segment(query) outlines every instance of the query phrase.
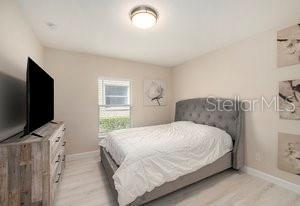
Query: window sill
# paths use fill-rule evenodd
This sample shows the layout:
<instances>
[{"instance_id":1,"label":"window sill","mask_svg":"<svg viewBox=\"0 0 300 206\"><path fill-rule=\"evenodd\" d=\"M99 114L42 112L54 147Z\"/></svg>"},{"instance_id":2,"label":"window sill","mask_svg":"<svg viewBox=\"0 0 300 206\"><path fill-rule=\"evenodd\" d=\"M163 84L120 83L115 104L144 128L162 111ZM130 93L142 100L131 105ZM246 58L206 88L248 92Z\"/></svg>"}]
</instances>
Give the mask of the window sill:
<instances>
[{"instance_id":1,"label":"window sill","mask_svg":"<svg viewBox=\"0 0 300 206\"><path fill-rule=\"evenodd\" d=\"M98 135L97 139L101 139L100 140L105 138L107 135L106 133L102 133L98 134Z\"/></svg>"}]
</instances>

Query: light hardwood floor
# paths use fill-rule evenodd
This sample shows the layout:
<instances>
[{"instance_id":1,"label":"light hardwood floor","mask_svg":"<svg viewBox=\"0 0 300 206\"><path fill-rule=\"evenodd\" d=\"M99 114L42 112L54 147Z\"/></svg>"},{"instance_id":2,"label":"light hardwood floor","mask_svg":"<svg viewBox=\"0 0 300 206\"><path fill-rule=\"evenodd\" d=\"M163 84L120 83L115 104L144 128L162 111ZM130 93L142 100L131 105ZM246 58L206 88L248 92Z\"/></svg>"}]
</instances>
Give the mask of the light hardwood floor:
<instances>
[{"instance_id":1,"label":"light hardwood floor","mask_svg":"<svg viewBox=\"0 0 300 206\"><path fill-rule=\"evenodd\" d=\"M233 170L226 171L185 188L169 195L147 204L147 206L174 206L172 205L183 206L232 206L300 206L300 196L292 192L260 179L241 172L237 172ZM56 206L117 206L116 202L111 194L110 189L103 170L100 164L98 155L93 155L89 157L81 157L74 160L68 160L63 178L58 191L56 202Z\"/></svg>"}]
</instances>

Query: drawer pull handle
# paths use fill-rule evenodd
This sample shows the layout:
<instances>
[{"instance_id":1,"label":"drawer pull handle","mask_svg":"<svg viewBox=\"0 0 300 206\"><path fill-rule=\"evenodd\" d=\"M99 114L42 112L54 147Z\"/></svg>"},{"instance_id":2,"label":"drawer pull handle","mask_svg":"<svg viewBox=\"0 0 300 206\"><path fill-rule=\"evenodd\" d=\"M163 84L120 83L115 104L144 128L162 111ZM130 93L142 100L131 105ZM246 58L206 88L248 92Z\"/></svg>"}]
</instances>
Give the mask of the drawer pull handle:
<instances>
[{"instance_id":1,"label":"drawer pull handle","mask_svg":"<svg viewBox=\"0 0 300 206\"><path fill-rule=\"evenodd\" d=\"M66 157L64 154L62 161L65 161L65 157Z\"/></svg>"},{"instance_id":2,"label":"drawer pull handle","mask_svg":"<svg viewBox=\"0 0 300 206\"><path fill-rule=\"evenodd\" d=\"M64 146L66 145L66 141L63 141L65 142L61 145Z\"/></svg>"},{"instance_id":3,"label":"drawer pull handle","mask_svg":"<svg viewBox=\"0 0 300 206\"><path fill-rule=\"evenodd\" d=\"M57 183L60 181L61 173L56 174L58 175L58 177L56 181L54 182Z\"/></svg>"},{"instance_id":4,"label":"drawer pull handle","mask_svg":"<svg viewBox=\"0 0 300 206\"><path fill-rule=\"evenodd\" d=\"M58 157L56 161L54 162L57 163L60 161L61 155L58 155Z\"/></svg>"},{"instance_id":5,"label":"drawer pull handle","mask_svg":"<svg viewBox=\"0 0 300 206\"><path fill-rule=\"evenodd\" d=\"M61 138L62 137L57 137L57 140L54 142L59 142Z\"/></svg>"}]
</instances>

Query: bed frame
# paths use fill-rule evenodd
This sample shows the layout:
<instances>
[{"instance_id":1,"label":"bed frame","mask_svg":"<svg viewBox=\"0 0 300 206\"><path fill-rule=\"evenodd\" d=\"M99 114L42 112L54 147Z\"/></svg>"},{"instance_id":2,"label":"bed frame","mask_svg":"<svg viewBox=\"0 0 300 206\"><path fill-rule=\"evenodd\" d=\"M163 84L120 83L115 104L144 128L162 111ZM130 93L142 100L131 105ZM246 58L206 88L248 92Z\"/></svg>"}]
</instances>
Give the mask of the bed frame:
<instances>
[{"instance_id":1,"label":"bed frame","mask_svg":"<svg viewBox=\"0 0 300 206\"><path fill-rule=\"evenodd\" d=\"M233 140L233 151L226 154L214 162L192 173L180 177L173 181L165 183L150 192L147 192L143 195L139 197L129 205L132 206L141 205L168 194L182 188L208 177L221 172L227 169L232 168L238 170L243 167L244 163L243 113L241 109L241 103L231 99L209 98L198 98L196 99L191 99L180 101L176 103L175 121L192 121L196 123L208 125L216 127L226 131L226 132L230 134ZM107 151L101 147L100 149L101 161L113 192L114 196L117 198L118 194L114 186L113 175L118 168L118 166Z\"/></svg>"}]
</instances>

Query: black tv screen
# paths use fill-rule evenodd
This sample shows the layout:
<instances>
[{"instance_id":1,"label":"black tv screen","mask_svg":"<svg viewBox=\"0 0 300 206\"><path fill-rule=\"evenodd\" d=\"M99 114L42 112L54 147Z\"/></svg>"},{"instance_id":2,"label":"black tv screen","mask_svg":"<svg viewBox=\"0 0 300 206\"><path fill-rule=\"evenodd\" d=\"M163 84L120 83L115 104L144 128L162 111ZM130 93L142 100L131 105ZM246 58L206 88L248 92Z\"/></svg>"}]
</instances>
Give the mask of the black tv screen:
<instances>
[{"instance_id":1,"label":"black tv screen","mask_svg":"<svg viewBox=\"0 0 300 206\"><path fill-rule=\"evenodd\" d=\"M24 133L28 134L47 123L54 119L54 82L53 78L42 69L39 65L35 63L32 59L28 58L27 67L26 93L27 99L27 106L26 110L27 114L27 120Z\"/></svg>"}]
</instances>

